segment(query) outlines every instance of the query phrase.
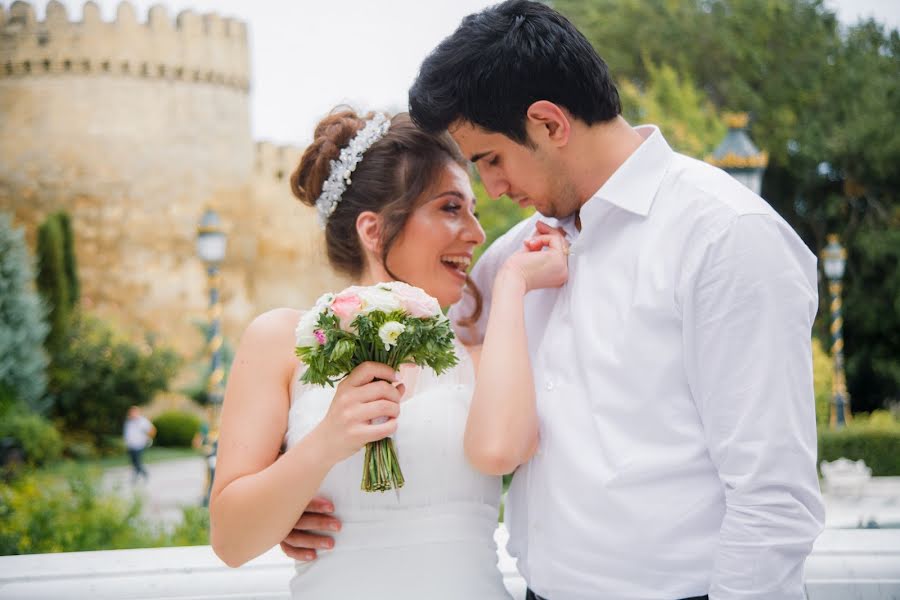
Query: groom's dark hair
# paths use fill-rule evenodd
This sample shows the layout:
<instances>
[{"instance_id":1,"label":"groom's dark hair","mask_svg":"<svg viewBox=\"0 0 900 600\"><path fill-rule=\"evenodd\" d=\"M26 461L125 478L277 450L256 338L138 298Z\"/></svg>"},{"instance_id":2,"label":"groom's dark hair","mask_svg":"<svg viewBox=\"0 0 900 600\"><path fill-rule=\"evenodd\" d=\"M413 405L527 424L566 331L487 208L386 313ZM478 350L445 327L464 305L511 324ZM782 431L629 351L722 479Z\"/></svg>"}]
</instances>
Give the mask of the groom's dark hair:
<instances>
[{"instance_id":1,"label":"groom's dark hair","mask_svg":"<svg viewBox=\"0 0 900 600\"><path fill-rule=\"evenodd\" d=\"M410 115L418 126L430 132L442 131L457 120L466 121L490 131L503 134L521 144L530 144L525 131L526 110L534 101L547 100L565 108L575 117L589 125L614 119L621 111L619 96L605 63L587 40L566 17L542 3L524 0L509 0L464 18L459 27L427 56L409 93Z\"/></svg>"}]
</instances>

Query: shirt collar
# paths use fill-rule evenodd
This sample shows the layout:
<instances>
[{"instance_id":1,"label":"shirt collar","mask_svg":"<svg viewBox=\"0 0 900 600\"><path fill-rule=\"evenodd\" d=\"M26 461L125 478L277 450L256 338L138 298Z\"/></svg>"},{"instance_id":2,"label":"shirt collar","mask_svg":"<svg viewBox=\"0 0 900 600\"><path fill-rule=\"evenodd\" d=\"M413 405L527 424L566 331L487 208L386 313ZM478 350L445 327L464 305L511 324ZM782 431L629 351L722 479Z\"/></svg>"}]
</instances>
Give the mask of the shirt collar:
<instances>
[{"instance_id":1,"label":"shirt collar","mask_svg":"<svg viewBox=\"0 0 900 600\"><path fill-rule=\"evenodd\" d=\"M579 231L576 225L576 219L574 214L567 217L559 218L547 217L539 213L538 214L539 219L552 227L561 228L565 231L566 237L571 241L579 237Z\"/></svg>"},{"instance_id":2,"label":"shirt collar","mask_svg":"<svg viewBox=\"0 0 900 600\"><path fill-rule=\"evenodd\" d=\"M580 213L582 228L595 216L603 203L596 200L603 200L627 211L643 217L648 215L663 178L668 168L674 153L657 127L653 125L638 126L634 130L645 139L641 144L582 207Z\"/></svg>"}]
</instances>

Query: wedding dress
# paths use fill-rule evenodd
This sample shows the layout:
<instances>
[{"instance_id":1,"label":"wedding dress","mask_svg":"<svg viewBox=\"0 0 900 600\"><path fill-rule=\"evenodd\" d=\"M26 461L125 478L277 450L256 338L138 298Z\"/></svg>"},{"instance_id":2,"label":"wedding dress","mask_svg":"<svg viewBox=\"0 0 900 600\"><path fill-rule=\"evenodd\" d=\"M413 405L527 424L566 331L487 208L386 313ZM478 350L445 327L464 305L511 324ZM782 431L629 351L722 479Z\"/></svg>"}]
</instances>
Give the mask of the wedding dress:
<instances>
[{"instance_id":1,"label":"wedding dress","mask_svg":"<svg viewBox=\"0 0 900 600\"><path fill-rule=\"evenodd\" d=\"M510 599L497 566L497 550L493 535L497 525L501 478L482 475L469 466L463 453L463 437L468 409L474 387L474 373L469 353L455 341L459 364L439 377L428 368L402 367L399 375L407 387L394 440L405 483L401 489L382 492L362 492L360 486L363 469L363 450L334 466L321 484L319 494L332 500L343 530L332 534L335 540L334 550L319 550L316 561L296 563L296 575L290 583L293 600L377 599L406 600ZM289 447L297 443L324 418L335 390L299 383L299 370L291 391L291 404L286 442Z\"/></svg>"}]
</instances>

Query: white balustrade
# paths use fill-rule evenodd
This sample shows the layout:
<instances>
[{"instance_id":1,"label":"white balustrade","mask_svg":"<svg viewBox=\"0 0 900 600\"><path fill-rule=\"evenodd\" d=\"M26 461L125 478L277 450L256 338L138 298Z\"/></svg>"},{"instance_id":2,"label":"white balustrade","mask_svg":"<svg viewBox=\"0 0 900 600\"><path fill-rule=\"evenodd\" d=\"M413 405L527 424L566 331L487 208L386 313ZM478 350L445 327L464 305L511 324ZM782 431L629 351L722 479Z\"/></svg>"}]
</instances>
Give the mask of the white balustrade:
<instances>
[{"instance_id":1,"label":"white balustrade","mask_svg":"<svg viewBox=\"0 0 900 600\"><path fill-rule=\"evenodd\" d=\"M53 598L90 598L96 600L212 600L235 599L289 600L288 583L293 574L293 563L277 547L238 569L227 568L214 554L209 546L46 554L0 557L0 598L7 600L31 600ZM884 600L900 598L900 529L828 529L820 536L806 565L806 587L808 600ZM505 551L507 532L501 524L495 535L498 543L498 564L507 587L517 600L524 599L525 584L515 569L515 562Z\"/></svg>"}]
</instances>

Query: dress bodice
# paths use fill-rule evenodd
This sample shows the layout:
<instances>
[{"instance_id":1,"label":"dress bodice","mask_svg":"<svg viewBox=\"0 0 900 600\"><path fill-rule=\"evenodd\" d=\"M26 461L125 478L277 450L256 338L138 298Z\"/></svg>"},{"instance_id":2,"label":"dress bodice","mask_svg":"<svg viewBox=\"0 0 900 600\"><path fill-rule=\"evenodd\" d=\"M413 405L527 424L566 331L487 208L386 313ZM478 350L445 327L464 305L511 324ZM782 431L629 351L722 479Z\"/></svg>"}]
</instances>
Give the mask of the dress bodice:
<instances>
[{"instance_id":1,"label":"dress bodice","mask_svg":"<svg viewBox=\"0 0 900 600\"><path fill-rule=\"evenodd\" d=\"M467 463L463 450L463 438L468 410L474 388L473 366L467 350L455 341L459 364L438 377L431 370L403 365L399 376L406 386L394 442L406 484L399 491L365 492L360 489L364 450L335 465L322 482L318 494L332 500L343 529L335 535L335 550L319 552L319 558L311 563L297 563L297 575L292 582L294 598L347 598L366 593L370 597L382 597L376 590L382 589L395 600L409 598L508 598L496 567L497 557L493 536L497 523L501 486L500 478L480 474ZM292 388L286 444L292 447L323 420L336 390L301 383L297 371Z\"/></svg>"}]
</instances>

